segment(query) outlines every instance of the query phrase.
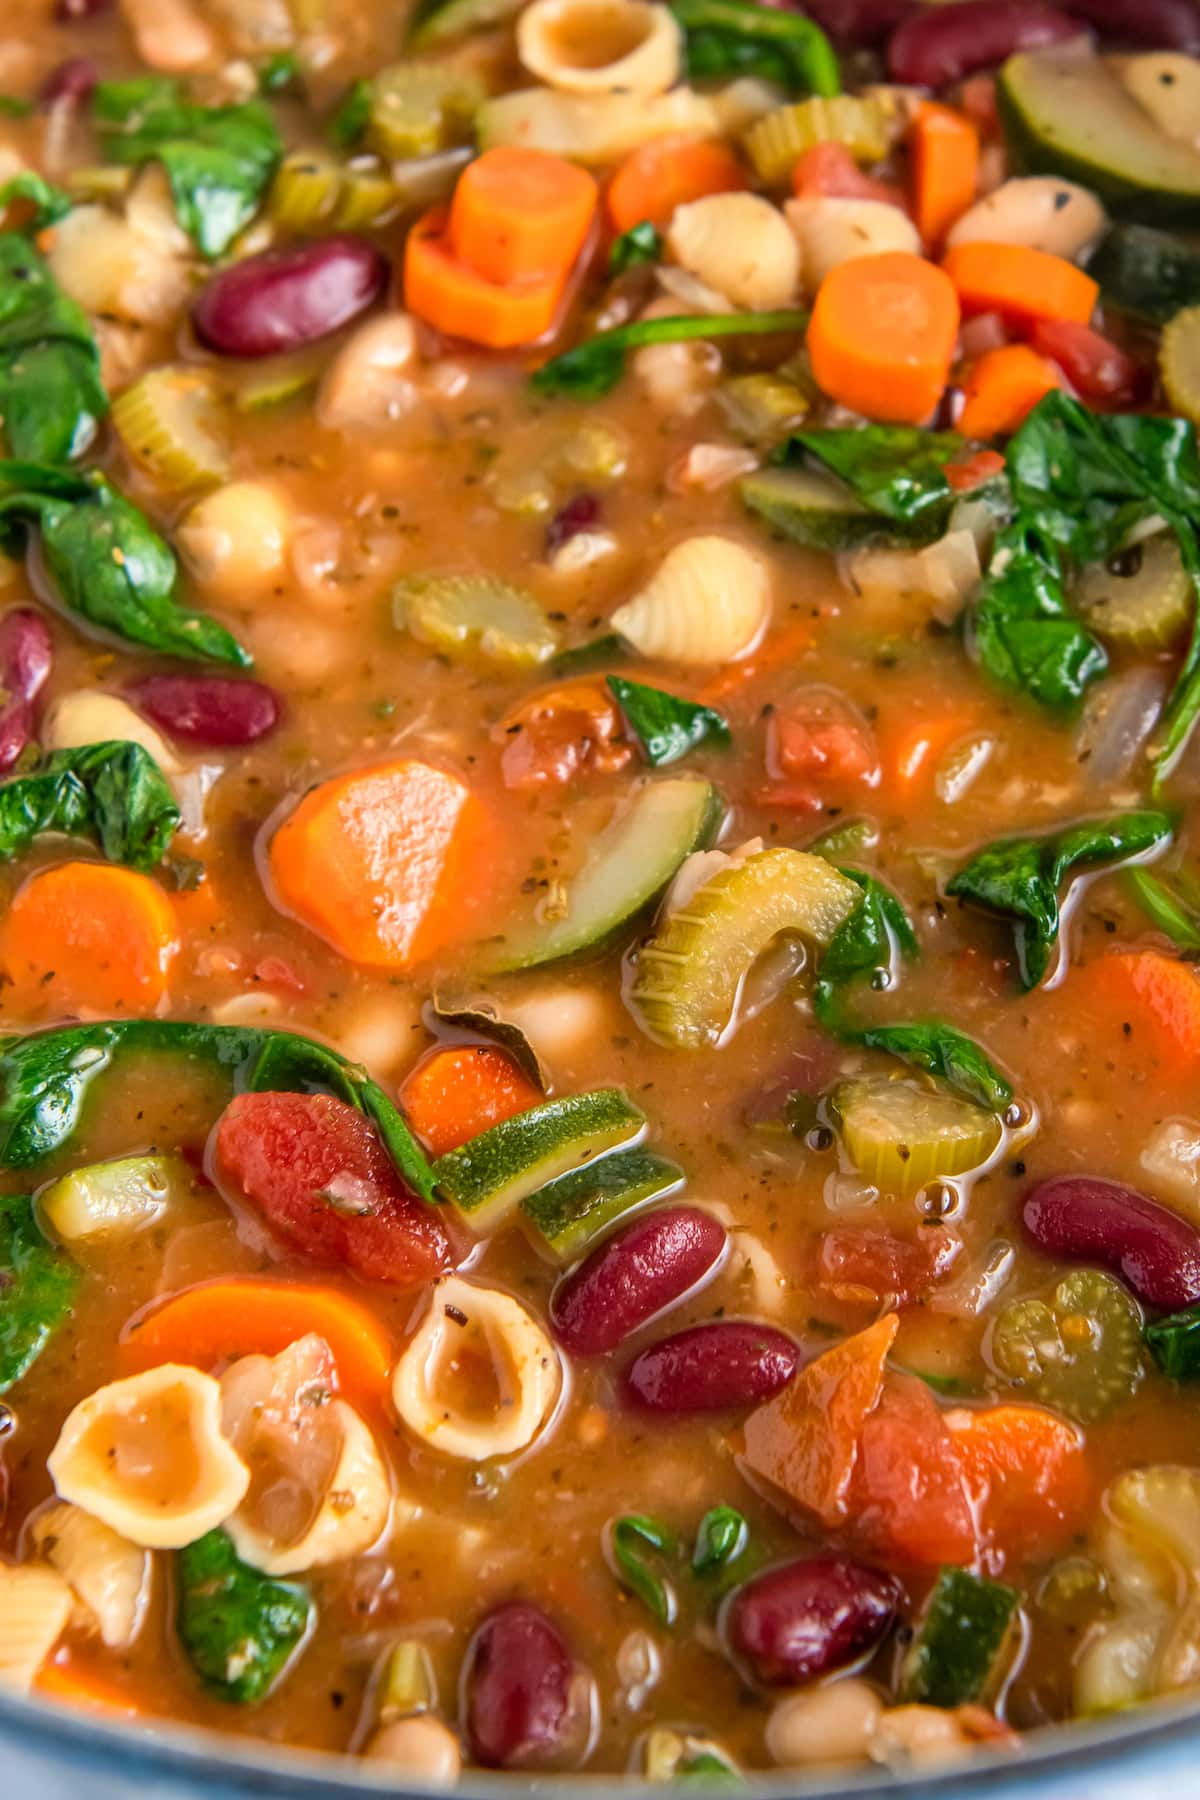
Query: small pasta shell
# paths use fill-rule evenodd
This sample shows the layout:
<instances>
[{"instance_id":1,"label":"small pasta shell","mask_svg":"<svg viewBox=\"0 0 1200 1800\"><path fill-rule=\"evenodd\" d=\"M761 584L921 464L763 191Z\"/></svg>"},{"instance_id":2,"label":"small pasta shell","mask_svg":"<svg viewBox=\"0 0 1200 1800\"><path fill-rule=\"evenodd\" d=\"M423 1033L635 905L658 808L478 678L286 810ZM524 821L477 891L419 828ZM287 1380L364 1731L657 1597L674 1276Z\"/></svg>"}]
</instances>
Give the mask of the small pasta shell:
<instances>
[{"instance_id":1,"label":"small pasta shell","mask_svg":"<svg viewBox=\"0 0 1200 1800\"><path fill-rule=\"evenodd\" d=\"M544 86L518 90L486 100L477 113L476 124L480 150L513 144L539 149L592 165L609 164L641 144L662 135L678 133L710 137L721 135L717 96L701 95L688 87L678 87L665 94L643 98L614 93L568 94Z\"/></svg>"},{"instance_id":2,"label":"small pasta shell","mask_svg":"<svg viewBox=\"0 0 1200 1800\"><path fill-rule=\"evenodd\" d=\"M535 0L521 13L516 32L518 55L529 73L552 88L572 94L617 94L647 98L664 94L679 79L683 41L681 29L669 7L640 0Z\"/></svg>"},{"instance_id":3,"label":"small pasta shell","mask_svg":"<svg viewBox=\"0 0 1200 1800\"><path fill-rule=\"evenodd\" d=\"M832 270L853 259L895 251L919 254L922 246L915 225L899 207L884 201L826 196L812 196L787 201L784 211L800 246L805 288L813 293Z\"/></svg>"},{"instance_id":4,"label":"small pasta shell","mask_svg":"<svg viewBox=\"0 0 1200 1800\"><path fill-rule=\"evenodd\" d=\"M794 298L800 282L801 256L796 237L777 208L760 196L737 192L711 195L676 208L667 235L667 248L673 260L739 307L767 310L787 305Z\"/></svg>"},{"instance_id":5,"label":"small pasta shell","mask_svg":"<svg viewBox=\"0 0 1200 1800\"><path fill-rule=\"evenodd\" d=\"M692 664L719 664L746 654L755 644L767 622L771 599L769 571L764 560L738 541L716 535L692 537L674 547L639 594L613 613L610 625L644 655Z\"/></svg>"},{"instance_id":6,"label":"small pasta shell","mask_svg":"<svg viewBox=\"0 0 1200 1800\"><path fill-rule=\"evenodd\" d=\"M310 1333L273 1358L257 1355L242 1358L222 1377L223 1419L229 1438L251 1471L251 1485L244 1501L225 1526L241 1559L271 1576L287 1575L351 1558L374 1546L388 1523L391 1504L390 1480L371 1431L347 1403L333 1396L333 1359L323 1340Z\"/></svg>"},{"instance_id":7,"label":"small pasta shell","mask_svg":"<svg viewBox=\"0 0 1200 1800\"><path fill-rule=\"evenodd\" d=\"M1021 245L1073 260L1099 237L1107 221L1103 207L1089 190L1068 180L1046 175L1008 179L961 215L946 235L948 248L977 241Z\"/></svg>"},{"instance_id":8,"label":"small pasta shell","mask_svg":"<svg viewBox=\"0 0 1200 1800\"><path fill-rule=\"evenodd\" d=\"M70 1504L56 1504L39 1514L31 1527L32 1540L94 1618L104 1645L123 1649L134 1642L144 1621L150 1591L152 1560L148 1552L123 1537L100 1520Z\"/></svg>"},{"instance_id":9,"label":"small pasta shell","mask_svg":"<svg viewBox=\"0 0 1200 1800\"><path fill-rule=\"evenodd\" d=\"M222 1432L220 1385L214 1378L186 1365L166 1364L140 1374L112 1382L77 1404L67 1418L46 1464L59 1496L93 1514L118 1533L143 1548L180 1549L224 1522L240 1503L249 1485L250 1473Z\"/></svg>"},{"instance_id":10,"label":"small pasta shell","mask_svg":"<svg viewBox=\"0 0 1200 1800\"><path fill-rule=\"evenodd\" d=\"M68 1623L74 1604L71 1588L59 1573L42 1565L0 1566L0 1690L23 1694L28 1692L38 1671Z\"/></svg>"},{"instance_id":11,"label":"small pasta shell","mask_svg":"<svg viewBox=\"0 0 1200 1800\"><path fill-rule=\"evenodd\" d=\"M126 702L115 695L98 690L83 689L65 695L50 709L41 734L44 747L49 750L73 748L114 740L138 743L156 761L165 774L178 773L181 765L161 734Z\"/></svg>"},{"instance_id":12,"label":"small pasta shell","mask_svg":"<svg viewBox=\"0 0 1200 1800\"><path fill-rule=\"evenodd\" d=\"M497 1290L478 1286L450 1276L435 1286L430 1309L397 1365L393 1379L393 1399L401 1419L412 1433L444 1454L475 1462L516 1454L534 1439L555 1403L563 1379L557 1351L539 1324L513 1297ZM482 1349L490 1360L495 1380L496 1404L491 1419L466 1410L437 1390L442 1363L452 1363L457 1351Z\"/></svg>"}]
</instances>

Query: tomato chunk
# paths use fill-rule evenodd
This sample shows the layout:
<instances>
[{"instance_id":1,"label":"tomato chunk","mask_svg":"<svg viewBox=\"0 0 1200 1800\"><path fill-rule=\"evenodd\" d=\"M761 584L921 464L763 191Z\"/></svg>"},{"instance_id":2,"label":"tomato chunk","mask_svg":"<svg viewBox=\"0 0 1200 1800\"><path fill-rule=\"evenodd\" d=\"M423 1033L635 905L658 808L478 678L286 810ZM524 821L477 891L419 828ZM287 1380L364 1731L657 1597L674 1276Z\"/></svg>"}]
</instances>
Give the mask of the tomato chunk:
<instances>
[{"instance_id":1,"label":"tomato chunk","mask_svg":"<svg viewBox=\"0 0 1200 1800\"><path fill-rule=\"evenodd\" d=\"M871 1304L890 1297L900 1308L919 1304L951 1267L961 1247L959 1240L943 1227L928 1226L909 1239L886 1231L849 1227L836 1228L824 1236L818 1258L818 1280L837 1299Z\"/></svg>"},{"instance_id":2,"label":"tomato chunk","mask_svg":"<svg viewBox=\"0 0 1200 1800\"><path fill-rule=\"evenodd\" d=\"M932 1393L917 1377L889 1373L876 1408L864 1422L858 1444L858 1457L849 1488L848 1508L855 1540L876 1554L927 1566L974 1563L981 1545L970 1503L965 1466Z\"/></svg>"},{"instance_id":3,"label":"tomato chunk","mask_svg":"<svg viewBox=\"0 0 1200 1800\"><path fill-rule=\"evenodd\" d=\"M406 1188L366 1119L349 1104L329 1096L269 1092L237 1096L222 1115L215 1132L216 1167L225 1184L263 1218L281 1244L305 1259L344 1266L367 1279L409 1288L427 1282L451 1266L451 1245L439 1216Z\"/></svg>"},{"instance_id":4,"label":"tomato chunk","mask_svg":"<svg viewBox=\"0 0 1200 1800\"><path fill-rule=\"evenodd\" d=\"M1039 320L1030 336L1035 351L1056 363L1078 394L1085 400L1116 405L1131 403L1135 397L1138 381L1138 365L1116 345L1088 326L1073 320Z\"/></svg>"}]
</instances>

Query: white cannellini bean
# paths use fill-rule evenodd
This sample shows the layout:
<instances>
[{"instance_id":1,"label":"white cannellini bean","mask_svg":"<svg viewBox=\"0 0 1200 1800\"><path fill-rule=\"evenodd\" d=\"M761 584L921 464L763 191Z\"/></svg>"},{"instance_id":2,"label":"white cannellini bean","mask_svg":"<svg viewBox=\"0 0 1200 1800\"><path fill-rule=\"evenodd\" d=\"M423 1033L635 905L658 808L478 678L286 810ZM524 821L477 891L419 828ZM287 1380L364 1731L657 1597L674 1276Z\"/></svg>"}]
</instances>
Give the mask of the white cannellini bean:
<instances>
[{"instance_id":1,"label":"white cannellini bean","mask_svg":"<svg viewBox=\"0 0 1200 1800\"><path fill-rule=\"evenodd\" d=\"M801 255L799 244L782 213L763 197L747 193L713 194L676 208L667 233L666 246L673 259L738 307L767 310L786 306L795 296L800 283Z\"/></svg>"},{"instance_id":2,"label":"white cannellini bean","mask_svg":"<svg viewBox=\"0 0 1200 1800\"><path fill-rule=\"evenodd\" d=\"M201 498L189 511L177 532L177 544L190 572L204 587L233 599L250 599L281 579L293 530L291 511L276 489L260 482L235 481Z\"/></svg>"},{"instance_id":3,"label":"white cannellini bean","mask_svg":"<svg viewBox=\"0 0 1200 1800\"><path fill-rule=\"evenodd\" d=\"M166 775L178 774L182 765L161 734L131 706L117 696L98 690L80 690L63 696L52 705L41 732L43 746L49 750L69 749L113 740L137 743L156 761Z\"/></svg>"},{"instance_id":4,"label":"white cannellini bean","mask_svg":"<svg viewBox=\"0 0 1200 1800\"><path fill-rule=\"evenodd\" d=\"M215 35L190 0L121 0L121 11L133 35L139 58L153 69L169 73L181 73L202 67L216 58L217 46Z\"/></svg>"},{"instance_id":5,"label":"white cannellini bean","mask_svg":"<svg viewBox=\"0 0 1200 1800\"><path fill-rule=\"evenodd\" d=\"M615 94L648 98L664 94L680 78L683 32L669 7L640 0L535 0L519 14L516 34L518 55L527 72L550 87L571 94Z\"/></svg>"},{"instance_id":6,"label":"white cannellini bean","mask_svg":"<svg viewBox=\"0 0 1200 1800\"><path fill-rule=\"evenodd\" d=\"M418 1784L426 1781L439 1786L451 1785L461 1773L462 1759L458 1741L448 1727L429 1714L394 1721L377 1729L362 1752L366 1759L392 1763Z\"/></svg>"},{"instance_id":7,"label":"white cannellini bean","mask_svg":"<svg viewBox=\"0 0 1200 1800\"><path fill-rule=\"evenodd\" d=\"M410 373L417 359L416 325L407 313L396 312L374 319L358 329L339 351L322 378L317 404L317 417L324 426L345 430L389 424L404 418L416 404L417 392Z\"/></svg>"},{"instance_id":8,"label":"white cannellini bean","mask_svg":"<svg viewBox=\"0 0 1200 1800\"><path fill-rule=\"evenodd\" d=\"M57 223L47 257L53 274L64 290L88 312L114 315L119 319L152 324L179 311L189 290L189 263L164 252L160 244L136 229L132 223L98 205L78 206Z\"/></svg>"},{"instance_id":9,"label":"white cannellini bean","mask_svg":"<svg viewBox=\"0 0 1200 1800\"><path fill-rule=\"evenodd\" d=\"M990 242L1025 246L1070 259L1078 257L1101 233L1107 219L1103 208L1089 190L1068 180L1047 176L1010 178L963 214L946 235L948 248L974 242Z\"/></svg>"},{"instance_id":10,"label":"white cannellini bean","mask_svg":"<svg viewBox=\"0 0 1200 1800\"><path fill-rule=\"evenodd\" d=\"M787 201L783 211L800 247L804 290L813 294L831 270L860 257L898 251L919 254L921 246L916 227L902 209L886 201L829 196L808 196Z\"/></svg>"},{"instance_id":11,"label":"white cannellini bean","mask_svg":"<svg viewBox=\"0 0 1200 1800\"><path fill-rule=\"evenodd\" d=\"M553 1067L569 1064L593 1045L603 1043L611 1025L608 996L597 988L557 986L527 993L523 990L504 1004L505 1015L520 1026L540 1058Z\"/></svg>"},{"instance_id":12,"label":"white cannellini bean","mask_svg":"<svg viewBox=\"0 0 1200 1800\"><path fill-rule=\"evenodd\" d=\"M865 1761L884 1708L879 1696L867 1683L850 1677L787 1695L774 1705L766 1726L766 1746L773 1760L781 1766L795 1767Z\"/></svg>"}]
</instances>

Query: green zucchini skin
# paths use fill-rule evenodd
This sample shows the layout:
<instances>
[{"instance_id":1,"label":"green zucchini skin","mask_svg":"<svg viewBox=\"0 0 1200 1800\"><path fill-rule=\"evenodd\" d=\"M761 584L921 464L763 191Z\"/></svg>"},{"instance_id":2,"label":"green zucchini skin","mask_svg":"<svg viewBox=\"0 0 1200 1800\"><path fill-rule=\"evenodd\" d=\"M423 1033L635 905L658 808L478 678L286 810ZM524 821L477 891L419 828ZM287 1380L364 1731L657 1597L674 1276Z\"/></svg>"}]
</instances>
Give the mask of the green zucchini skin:
<instances>
[{"instance_id":1,"label":"green zucchini skin","mask_svg":"<svg viewBox=\"0 0 1200 1800\"><path fill-rule=\"evenodd\" d=\"M949 1565L941 1569L925 1610L923 1621L905 1660L902 1682L904 1700L949 1708L986 1699L999 1686L1014 1639L1021 1598L1014 1589Z\"/></svg>"},{"instance_id":2,"label":"green zucchini skin","mask_svg":"<svg viewBox=\"0 0 1200 1800\"><path fill-rule=\"evenodd\" d=\"M616 1152L570 1172L538 1189L520 1204L525 1219L556 1258L564 1264L576 1260L603 1230L632 1210L676 1191L685 1180L684 1170L670 1160L640 1147Z\"/></svg>"},{"instance_id":3,"label":"green zucchini skin","mask_svg":"<svg viewBox=\"0 0 1200 1800\"><path fill-rule=\"evenodd\" d=\"M1162 325L1187 306L1200 303L1200 251L1184 242L1176 235L1139 224L1119 223L1112 225L1087 262L1087 272L1099 283L1104 304L1138 320L1152 325Z\"/></svg>"},{"instance_id":4,"label":"green zucchini skin","mask_svg":"<svg viewBox=\"0 0 1200 1800\"><path fill-rule=\"evenodd\" d=\"M808 549L831 552L855 548L880 538L881 519L861 505L846 489L844 501L833 478L801 470L771 466L743 478L738 485L741 498L746 507L787 538Z\"/></svg>"},{"instance_id":5,"label":"green zucchini skin","mask_svg":"<svg viewBox=\"0 0 1200 1800\"><path fill-rule=\"evenodd\" d=\"M1060 175L1091 189L1114 213L1147 222L1200 223L1200 152L1161 133L1099 58L1073 52L1016 53L1004 64L997 82L997 103L1012 163L1019 172Z\"/></svg>"}]
</instances>

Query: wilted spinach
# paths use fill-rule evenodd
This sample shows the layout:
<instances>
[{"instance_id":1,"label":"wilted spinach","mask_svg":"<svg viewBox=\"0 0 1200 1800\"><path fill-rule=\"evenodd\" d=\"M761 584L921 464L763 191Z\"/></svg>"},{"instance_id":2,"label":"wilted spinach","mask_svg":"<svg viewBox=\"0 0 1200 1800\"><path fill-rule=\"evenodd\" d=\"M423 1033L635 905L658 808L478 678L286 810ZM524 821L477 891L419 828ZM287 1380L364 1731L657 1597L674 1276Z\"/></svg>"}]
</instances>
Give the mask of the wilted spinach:
<instances>
[{"instance_id":1,"label":"wilted spinach","mask_svg":"<svg viewBox=\"0 0 1200 1800\"><path fill-rule=\"evenodd\" d=\"M98 348L84 311L60 289L43 258L21 232L0 233L0 427L11 455L26 462L64 464L87 450L109 405L101 379Z\"/></svg>"}]
</instances>

